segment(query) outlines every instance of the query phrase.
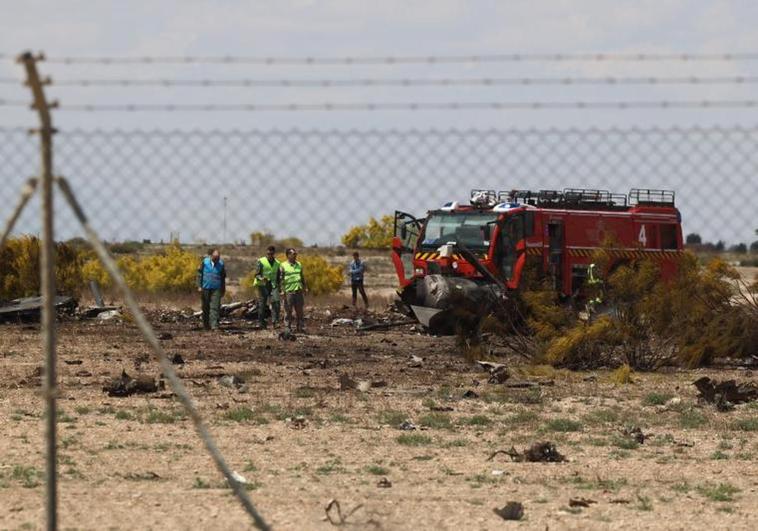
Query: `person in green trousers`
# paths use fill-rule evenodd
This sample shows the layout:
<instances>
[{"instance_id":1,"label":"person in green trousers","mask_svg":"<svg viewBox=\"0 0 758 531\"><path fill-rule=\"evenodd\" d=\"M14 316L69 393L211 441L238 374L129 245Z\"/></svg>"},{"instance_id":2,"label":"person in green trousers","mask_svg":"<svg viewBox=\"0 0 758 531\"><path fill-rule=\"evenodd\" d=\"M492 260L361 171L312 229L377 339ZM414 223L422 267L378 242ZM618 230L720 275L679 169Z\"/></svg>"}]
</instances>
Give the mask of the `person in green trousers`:
<instances>
[{"instance_id":1,"label":"person in green trousers","mask_svg":"<svg viewBox=\"0 0 758 531\"><path fill-rule=\"evenodd\" d=\"M276 250L274 246L268 246L266 256L259 258L257 263L254 284L258 292L258 315L259 325L261 329L265 329L267 325L266 320L266 315L268 311L268 306L270 301L273 324L275 328L279 325L280 315L280 299L278 286L280 263L275 257Z\"/></svg>"},{"instance_id":2,"label":"person in green trousers","mask_svg":"<svg viewBox=\"0 0 758 531\"><path fill-rule=\"evenodd\" d=\"M286 324L288 332L292 332L293 313L293 309L296 316L297 322L296 332L305 333L304 322L304 296L307 292L307 286L303 272L301 263L297 261L297 253L295 249L290 248L286 250L287 260L281 263L280 270L280 288L283 292L286 312Z\"/></svg>"},{"instance_id":3,"label":"person in green trousers","mask_svg":"<svg viewBox=\"0 0 758 531\"><path fill-rule=\"evenodd\" d=\"M220 253L218 249L212 249L204 259L197 270L197 286L202 298L202 312L203 326L206 330L210 329L215 330L219 328L219 319L221 299L225 293L226 272L224 263L220 257Z\"/></svg>"}]
</instances>

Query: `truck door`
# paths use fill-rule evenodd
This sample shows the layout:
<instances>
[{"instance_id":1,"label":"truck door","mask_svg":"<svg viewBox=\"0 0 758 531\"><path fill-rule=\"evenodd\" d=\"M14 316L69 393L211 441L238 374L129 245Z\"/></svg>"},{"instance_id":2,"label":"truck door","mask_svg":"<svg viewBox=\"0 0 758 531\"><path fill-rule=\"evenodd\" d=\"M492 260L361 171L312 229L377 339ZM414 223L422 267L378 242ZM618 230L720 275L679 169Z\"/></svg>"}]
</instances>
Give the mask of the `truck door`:
<instances>
[{"instance_id":1,"label":"truck door","mask_svg":"<svg viewBox=\"0 0 758 531\"><path fill-rule=\"evenodd\" d=\"M503 279L511 289L515 289L518 285L519 274L525 259L524 224L525 216L520 213L513 216L508 217L502 227L499 234L499 259L498 268Z\"/></svg>"},{"instance_id":2,"label":"truck door","mask_svg":"<svg viewBox=\"0 0 758 531\"><path fill-rule=\"evenodd\" d=\"M563 220L549 220L547 225L548 247L548 273L553 279L555 290L563 292L563 287L564 251L564 240L565 238Z\"/></svg>"},{"instance_id":3,"label":"truck door","mask_svg":"<svg viewBox=\"0 0 758 531\"><path fill-rule=\"evenodd\" d=\"M400 211L396 211L394 222L394 235L392 243L392 260L396 270L400 286L403 287L410 283L414 275L413 257L421 228L421 222L411 215Z\"/></svg>"}]
</instances>

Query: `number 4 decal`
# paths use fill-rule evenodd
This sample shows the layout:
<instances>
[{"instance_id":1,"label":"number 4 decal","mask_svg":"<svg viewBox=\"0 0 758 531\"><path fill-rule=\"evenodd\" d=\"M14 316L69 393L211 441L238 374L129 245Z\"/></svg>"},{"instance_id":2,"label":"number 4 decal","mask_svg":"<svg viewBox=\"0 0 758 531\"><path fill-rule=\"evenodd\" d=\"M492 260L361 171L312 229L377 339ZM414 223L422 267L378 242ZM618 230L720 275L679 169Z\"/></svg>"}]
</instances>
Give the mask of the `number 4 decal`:
<instances>
[{"instance_id":1,"label":"number 4 decal","mask_svg":"<svg viewBox=\"0 0 758 531\"><path fill-rule=\"evenodd\" d=\"M640 231L639 233L638 240L643 246L643 247L647 245L646 229L645 225L641 225Z\"/></svg>"}]
</instances>

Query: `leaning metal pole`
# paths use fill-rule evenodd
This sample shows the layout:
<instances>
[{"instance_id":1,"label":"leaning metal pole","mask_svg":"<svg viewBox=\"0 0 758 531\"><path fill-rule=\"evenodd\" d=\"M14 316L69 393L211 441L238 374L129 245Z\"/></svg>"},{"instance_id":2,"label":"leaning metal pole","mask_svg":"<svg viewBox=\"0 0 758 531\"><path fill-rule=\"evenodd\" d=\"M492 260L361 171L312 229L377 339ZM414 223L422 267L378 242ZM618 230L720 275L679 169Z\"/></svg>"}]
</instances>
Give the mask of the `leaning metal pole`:
<instances>
[{"instance_id":1,"label":"leaning metal pole","mask_svg":"<svg viewBox=\"0 0 758 531\"><path fill-rule=\"evenodd\" d=\"M3 232L0 235L0 249L4 246L24 208L35 192L37 185L37 178L30 178L22 189L18 203L6 222Z\"/></svg>"},{"instance_id":2,"label":"leaning metal pole","mask_svg":"<svg viewBox=\"0 0 758 531\"><path fill-rule=\"evenodd\" d=\"M52 140L53 130L48 105L43 88L43 83L37 72L36 63L40 58L27 52L18 57L18 62L23 64L26 70L28 85L31 89L34 101L33 108L37 111L40 121L41 171L41 199L42 221L40 263L41 294L43 299L41 318L41 330L43 350L45 358L45 376L43 392L46 403L46 516L47 530L57 530L57 447L56 424L57 420L56 397L57 393L56 352L56 320L54 304L55 292L55 259L53 203L53 153Z\"/></svg>"},{"instance_id":3,"label":"leaning metal pole","mask_svg":"<svg viewBox=\"0 0 758 531\"><path fill-rule=\"evenodd\" d=\"M270 527L254 506L242 484L235 478L235 474L226 462L189 394L174 370L171 362L164 351L147 319L140 309L134 296L120 272L117 265L93 228L65 178L59 176L56 180L61 192L82 227L91 246L123 296L125 305L132 313L135 323L158 358L163 373L181 403L187 412L206 448L245 510L252 519L255 526L262 531L268 531Z\"/></svg>"}]
</instances>

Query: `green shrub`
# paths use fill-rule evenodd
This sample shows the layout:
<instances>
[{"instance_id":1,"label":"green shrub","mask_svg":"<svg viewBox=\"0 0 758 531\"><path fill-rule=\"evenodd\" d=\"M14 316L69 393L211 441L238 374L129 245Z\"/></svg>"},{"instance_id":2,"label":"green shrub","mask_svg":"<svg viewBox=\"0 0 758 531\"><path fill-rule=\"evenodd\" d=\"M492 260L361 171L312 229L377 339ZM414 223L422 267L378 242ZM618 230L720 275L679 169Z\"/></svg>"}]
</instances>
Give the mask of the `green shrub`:
<instances>
[{"instance_id":1,"label":"green shrub","mask_svg":"<svg viewBox=\"0 0 758 531\"><path fill-rule=\"evenodd\" d=\"M450 429L452 426L452 422L449 415L442 413L430 413L419 418L419 423L422 427L426 427L436 429Z\"/></svg>"},{"instance_id":2,"label":"green shrub","mask_svg":"<svg viewBox=\"0 0 758 531\"><path fill-rule=\"evenodd\" d=\"M526 289L521 295L521 310L527 327L518 344L522 347L531 345L537 351L529 358L544 359L553 365L577 369L626 364L631 370L653 370L672 361L690 367L705 365L721 357L744 357L758 350L758 297L734 268L716 257L703 267L693 253L681 253L677 274L673 278L662 280L659 264L649 260L641 260L614 266L605 280L602 299L609 312L592 318L589 322L580 321L576 312L560 305L556 292L541 286L534 290ZM605 271L611 263L610 253L600 250L593 259L600 271Z\"/></svg>"},{"instance_id":3,"label":"green shrub","mask_svg":"<svg viewBox=\"0 0 758 531\"><path fill-rule=\"evenodd\" d=\"M342 236L341 241L346 247L352 248L385 249L390 247L392 242L394 227L394 217L390 215L384 215L379 221L372 216L366 225L361 225L352 227Z\"/></svg>"},{"instance_id":4,"label":"green shrub","mask_svg":"<svg viewBox=\"0 0 758 531\"><path fill-rule=\"evenodd\" d=\"M622 338L618 331L617 325L610 316L603 315L591 323L587 324L581 322L568 330L562 335L552 340L548 345L546 351L546 359L553 365L577 369L594 367L608 360L609 345L616 345L620 343Z\"/></svg>"},{"instance_id":5,"label":"green shrub","mask_svg":"<svg viewBox=\"0 0 758 531\"><path fill-rule=\"evenodd\" d=\"M0 298L5 300L38 295L40 291L40 274L39 270L40 248L40 241L34 236L25 235L17 238L10 238L0 250ZM84 255L82 250L76 246L65 243L55 243L56 257L56 293L77 296L83 286L82 264Z\"/></svg>"},{"instance_id":6,"label":"green shrub","mask_svg":"<svg viewBox=\"0 0 758 531\"><path fill-rule=\"evenodd\" d=\"M128 286L136 291L155 293L167 292L180 293L189 293L195 290L196 284L196 272L202 258L192 252L184 250L178 243L172 243L161 252L155 255L139 257L125 256L118 259L117 263ZM112 280L99 260L93 257L86 261L81 269L85 280L95 280L106 289L112 285Z\"/></svg>"},{"instance_id":7,"label":"green shrub","mask_svg":"<svg viewBox=\"0 0 758 531\"><path fill-rule=\"evenodd\" d=\"M561 432L576 432L582 430L582 424L579 422L571 419L559 418L555 418L557 419L552 419L547 422L545 427L548 431Z\"/></svg>"},{"instance_id":8,"label":"green shrub","mask_svg":"<svg viewBox=\"0 0 758 531\"><path fill-rule=\"evenodd\" d=\"M397 437L396 440L398 444L409 446L423 446L428 445L432 443L432 439L427 436L419 434L404 434Z\"/></svg>"}]
</instances>

